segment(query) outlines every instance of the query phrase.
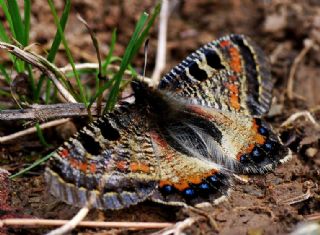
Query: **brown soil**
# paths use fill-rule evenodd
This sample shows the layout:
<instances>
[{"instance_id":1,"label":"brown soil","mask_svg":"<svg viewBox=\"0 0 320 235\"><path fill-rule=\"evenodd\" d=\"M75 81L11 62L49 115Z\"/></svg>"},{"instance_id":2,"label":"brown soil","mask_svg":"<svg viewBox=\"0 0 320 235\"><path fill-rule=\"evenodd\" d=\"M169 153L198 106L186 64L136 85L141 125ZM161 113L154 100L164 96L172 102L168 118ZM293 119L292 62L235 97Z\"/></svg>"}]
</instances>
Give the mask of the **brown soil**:
<instances>
[{"instance_id":1,"label":"brown soil","mask_svg":"<svg viewBox=\"0 0 320 235\"><path fill-rule=\"evenodd\" d=\"M295 153L292 160L279 167L272 173L260 176L248 176L248 183L236 182L234 189L229 198L217 206L211 208L208 212L215 220L220 234L286 234L292 231L300 221L309 220L310 216L320 214L320 208L318 183L320 176L320 133L310 121L302 117L295 121L288 127L280 128L281 123L294 113L305 110L310 110L315 118L320 118L319 106L320 98L318 94L320 87L320 59L318 42L320 42L320 4L316 0L300 1L291 0L281 1L270 1L230 0L226 1L204 0L179 1L172 11L168 26L167 71L198 47L220 36L231 33L241 33L249 36L260 45L271 59L273 77L275 81L275 96L271 112L267 119L281 135L284 141ZM76 12L80 13L87 21L96 33L100 43L102 55L107 54L113 28L117 27L118 37L115 54L122 55L139 16L144 11L150 12L155 1L102 1L74 0L66 33L74 58L78 62L96 62L96 56L90 37L85 28L76 18ZM60 219L70 219L79 209L63 204L47 194L43 178L43 167L39 167L11 182L11 208L16 208L15 213L34 217ZM59 146L68 135L66 130L72 133L75 125L70 124L62 128L54 128L44 132L47 140L52 144L52 148L46 148L41 145L35 135L27 136L5 145L0 145L0 163L3 168L15 173L42 155ZM119 211L91 211L87 219L113 221L147 221L176 222L187 218L190 213L182 209L147 202ZM31 43L39 43L31 50L44 55L44 49L50 46L55 33L55 29L48 5L41 1L34 1L32 7ZM301 61L294 77L294 99L289 100L286 94L286 89L290 69L294 60L304 46L304 40L310 38L315 44ZM186 228L185 232L192 234L216 234L207 219ZM152 230L141 231L84 229L75 230L84 234L146 234ZM155 25L150 36L148 67L147 75L150 75L153 67L157 42L157 29ZM21 123L2 122L0 124L0 136L15 132L22 128ZM43 234L47 229L16 229L7 230L13 234ZM57 66L66 66L67 61L62 49L56 61ZM143 53L134 62L135 68L143 68ZM301 200L294 200L308 191L312 192L309 198ZM60 12L64 1L56 0L56 6ZM85 121L77 119L72 122L78 126ZM4 52L0 50L0 58L8 58Z\"/></svg>"}]
</instances>

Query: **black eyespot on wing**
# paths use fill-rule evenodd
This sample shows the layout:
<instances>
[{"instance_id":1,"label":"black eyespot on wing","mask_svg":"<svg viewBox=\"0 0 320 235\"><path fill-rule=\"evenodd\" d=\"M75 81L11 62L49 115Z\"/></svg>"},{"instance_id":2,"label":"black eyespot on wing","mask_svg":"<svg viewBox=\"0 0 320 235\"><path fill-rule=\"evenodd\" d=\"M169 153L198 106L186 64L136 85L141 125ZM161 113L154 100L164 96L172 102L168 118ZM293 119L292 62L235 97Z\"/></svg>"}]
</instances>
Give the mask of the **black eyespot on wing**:
<instances>
[{"instance_id":1,"label":"black eyespot on wing","mask_svg":"<svg viewBox=\"0 0 320 235\"><path fill-rule=\"evenodd\" d=\"M196 79L200 81L203 81L208 78L208 76L206 72L206 71L203 70L199 68L199 65L195 62L194 62L190 64L189 69L190 74Z\"/></svg>"},{"instance_id":2,"label":"black eyespot on wing","mask_svg":"<svg viewBox=\"0 0 320 235\"><path fill-rule=\"evenodd\" d=\"M221 186L222 184L221 179L220 179L218 174L213 174L215 175L210 176L206 179L209 184L213 187L215 188Z\"/></svg>"},{"instance_id":3,"label":"black eyespot on wing","mask_svg":"<svg viewBox=\"0 0 320 235\"><path fill-rule=\"evenodd\" d=\"M258 163L263 161L266 156L265 155L264 151L260 148L256 146L256 148L255 146L251 153L251 158L254 162Z\"/></svg>"},{"instance_id":4,"label":"black eyespot on wing","mask_svg":"<svg viewBox=\"0 0 320 235\"><path fill-rule=\"evenodd\" d=\"M182 193L182 195L187 199L191 199L196 197L197 195L196 191L192 188L189 188L185 189Z\"/></svg>"},{"instance_id":5,"label":"black eyespot on wing","mask_svg":"<svg viewBox=\"0 0 320 235\"><path fill-rule=\"evenodd\" d=\"M175 190L173 186L169 185L164 185L164 186L160 188L161 193L163 193L165 195L171 194L175 192Z\"/></svg>"},{"instance_id":6,"label":"black eyespot on wing","mask_svg":"<svg viewBox=\"0 0 320 235\"><path fill-rule=\"evenodd\" d=\"M278 145L280 145L276 142L269 139L264 143L263 148L267 153L268 153L272 151L277 151Z\"/></svg>"},{"instance_id":7,"label":"black eyespot on wing","mask_svg":"<svg viewBox=\"0 0 320 235\"><path fill-rule=\"evenodd\" d=\"M113 127L112 126L107 119L102 119L104 120L99 121L96 125L101 131L102 136L106 139L110 141L115 141L120 139L120 132L119 134L118 130Z\"/></svg>"},{"instance_id":8,"label":"black eyespot on wing","mask_svg":"<svg viewBox=\"0 0 320 235\"><path fill-rule=\"evenodd\" d=\"M204 52L208 65L215 69L220 70L218 69L223 69L226 67L222 65L221 60L217 53L215 51L211 50L204 50Z\"/></svg>"},{"instance_id":9,"label":"black eyespot on wing","mask_svg":"<svg viewBox=\"0 0 320 235\"><path fill-rule=\"evenodd\" d=\"M268 132L269 133L267 128L266 128L262 126L261 125L258 129L258 131L261 135L266 136L268 136Z\"/></svg>"},{"instance_id":10,"label":"black eyespot on wing","mask_svg":"<svg viewBox=\"0 0 320 235\"><path fill-rule=\"evenodd\" d=\"M240 156L240 159L239 159L242 164L246 164L250 162L250 160L247 154L244 154Z\"/></svg>"},{"instance_id":11,"label":"black eyespot on wing","mask_svg":"<svg viewBox=\"0 0 320 235\"><path fill-rule=\"evenodd\" d=\"M86 133L87 132L80 131L78 137L78 139L81 143L87 152L91 154L92 155L97 155L101 153L102 149L98 142L91 136Z\"/></svg>"}]
</instances>

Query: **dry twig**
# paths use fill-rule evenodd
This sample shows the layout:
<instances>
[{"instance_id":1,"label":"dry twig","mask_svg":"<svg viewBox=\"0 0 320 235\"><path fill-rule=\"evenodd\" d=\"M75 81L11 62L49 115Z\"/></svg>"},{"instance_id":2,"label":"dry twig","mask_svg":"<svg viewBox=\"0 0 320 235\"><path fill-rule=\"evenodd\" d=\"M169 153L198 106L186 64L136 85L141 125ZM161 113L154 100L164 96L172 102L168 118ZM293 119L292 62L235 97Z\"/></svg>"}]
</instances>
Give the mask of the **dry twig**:
<instances>
[{"instance_id":1,"label":"dry twig","mask_svg":"<svg viewBox=\"0 0 320 235\"><path fill-rule=\"evenodd\" d=\"M278 201L277 204L288 205L292 205L297 203L302 202L308 199L314 195L311 192L311 188L312 188L314 184L312 183L313 182L307 181L303 184L307 186L307 189L306 193L299 195L298 196Z\"/></svg>"},{"instance_id":2,"label":"dry twig","mask_svg":"<svg viewBox=\"0 0 320 235\"><path fill-rule=\"evenodd\" d=\"M190 217L184 220L172 225L169 227L158 232L151 234L154 235L171 235L169 234L177 235L181 235L185 229L190 227L196 222L204 218L202 217L198 216L200 217Z\"/></svg>"},{"instance_id":3,"label":"dry twig","mask_svg":"<svg viewBox=\"0 0 320 235\"><path fill-rule=\"evenodd\" d=\"M148 229L160 229L172 226L172 223L149 222L116 222L94 221L82 221L77 225L82 227L101 228L125 228ZM53 226L60 226L65 224L70 220L58 220L38 219L5 219L0 221L0 228L5 227L11 226L22 227L31 227L35 228Z\"/></svg>"},{"instance_id":4,"label":"dry twig","mask_svg":"<svg viewBox=\"0 0 320 235\"><path fill-rule=\"evenodd\" d=\"M6 136L0 137L0 144L2 144L6 142L11 141L19 137L33 133L34 133L37 131L36 127L32 127L25 130L20 131ZM56 120L41 124L39 127L42 129L48 128L62 124L67 122L71 120L68 118L64 118L66 119L62 119Z\"/></svg>"},{"instance_id":5,"label":"dry twig","mask_svg":"<svg viewBox=\"0 0 320 235\"><path fill-rule=\"evenodd\" d=\"M161 77L161 74L165 67L166 59L166 48L167 34L167 30L169 14L169 1L167 0L163 0L160 14L159 25L158 40L157 53L155 69L154 70L151 78L152 80L152 85L154 86L158 84Z\"/></svg>"},{"instance_id":6,"label":"dry twig","mask_svg":"<svg viewBox=\"0 0 320 235\"><path fill-rule=\"evenodd\" d=\"M98 69L99 67L98 63L83 63L79 64L75 64L75 68L78 70L85 69ZM64 73L71 72L72 70L72 68L70 64L64 67L59 68L60 71ZM121 68L117 65L109 64L108 67L108 69L114 70L117 71ZM148 83L151 78L145 77L144 77L138 74L137 77L138 80L147 80ZM131 71L129 70L125 70L125 74L129 76L131 76L133 75Z\"/></svg>"},{"instance_id":7,"label":"dry twig","mask_svg":"<svg viewBox=\"0 0 320 235\"><path fill-rule=\"evenodd\" d=\"M310 198L312 195L310 191L310 189L308 189L306 193L303 194L293 198L291 198L277 202L277 204L286 205L292 205L297 203L302 202Z\"/></svg>"},{"instance_id":8,"label":"dry twig","mask_svg":"<svg viewBox=\"0 0 320 235\"><path fill-rule=\"evenodd\" d=\"M305 216L306 220L310 221L313 220L320 220L320 213L313 213L315 214L307 215Z\"/></svg>"},{"instance_id":9,"label":"dry twig","mask_svg":"<svg viewBox=\"0 0 320 235\"><path fill-rule=\"evenodd\" d=\"M320 126L314 118L309 111L299 111L301 112L297 112L293 114L285 121L281 124L281 127L290 125L292 123L297 119L301 117L305 117L305 118L309 119L309 120L318 130L320 127Z\"/></svg>"},{"instance_id":10,"label":"dry twig","mask_svg":"<svg viewBox=\"0 0 320 235\"><path fill-rule=\"evenodd\" d=\"M49 235L62 235L70 232L74 229L75 229L78 224L86 217L91 207L93 199L94 199L93 196L91 196L88 201L86 205L78 211L78 213L70 220L66 223L60 227L46 234Z\"/></svg>"},{"instance_id":11,"label":"dry twig","mask_svg":"<svg viewBox=\"0 0 320 235\"><path fill-rule=\"evenodd\" d=\"M87 116L88 114L87 110L84 104L80 103L61 103L57 104L45 105L41 105L35 104L30 106L30 108L24 109L6 110L2 110L0 114L0 121L26 120L39 121L43 121L52 119L72 117L81 116ZM97 115L96 105L94 104L90 109L92 115Z\"/></svg>"},{"instance_id":12,"label":"dry twig","mask_svg":"<svg viewBox=\"0 0 320 235\"><path fill-rule=\"evenodd\" d=\"M75 99L69 92L60 82L57 78L55 74L59 74L59 76L63 78L64 76L54 65L50 63L44 58L40 56L27 51L23 50L18 47L14 46L14 45L3 42L0 42L0 48L6 50L10 53L36 67L44 73L50 78L61 94L67 101L72 103L76 103Z\"/></svg>"}]
</instances>

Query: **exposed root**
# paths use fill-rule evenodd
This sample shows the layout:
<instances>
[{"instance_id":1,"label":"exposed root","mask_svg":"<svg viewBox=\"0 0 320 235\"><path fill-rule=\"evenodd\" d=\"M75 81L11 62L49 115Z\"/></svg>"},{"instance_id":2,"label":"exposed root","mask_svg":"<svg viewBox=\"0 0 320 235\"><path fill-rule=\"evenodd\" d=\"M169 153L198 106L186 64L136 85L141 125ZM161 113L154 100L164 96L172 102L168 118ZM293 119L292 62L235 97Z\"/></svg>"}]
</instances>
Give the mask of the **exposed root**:
<instances>
[{"instance_id":1,"label":"exposed root","mask_svg":"<svg viewBox=\"0 0 320 235\"><path fill-rule=\"evenodd\" d=\"M295 58L289 73L289 77L287 87L287 94L289 99L292 100L294 97L293 87L294 85L294 77L296 73L298 66L303 59L306 55L309 50L314 46L314 44L313 40L307 38L307 39L304 40L304 47L301 51L296 58Z\"/></svg>"},{"instance_id":2,"label":"exposed root","mask_svg":"<svg viewBox=\"0 0 320 235\"><path fill-rule=\"evenodd\" d=\"M232 210L235 211L247 210L256 211L262 211L270 215L271 219L275 219L276 217L272 211L268 208L267 207L255 206L251 206L249 207L236 207Z\"/></svg>"}]
</instances>

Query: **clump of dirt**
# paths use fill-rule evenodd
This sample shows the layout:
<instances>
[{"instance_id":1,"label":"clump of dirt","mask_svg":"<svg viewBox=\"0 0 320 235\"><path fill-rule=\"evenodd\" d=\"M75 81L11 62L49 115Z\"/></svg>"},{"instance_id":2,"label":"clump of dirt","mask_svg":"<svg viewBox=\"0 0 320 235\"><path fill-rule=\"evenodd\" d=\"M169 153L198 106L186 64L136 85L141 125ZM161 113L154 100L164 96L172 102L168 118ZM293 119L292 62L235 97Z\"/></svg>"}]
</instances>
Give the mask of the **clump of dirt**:
<instances>
[{"instance_id":1,"label":"clump of dirt","mask_svg":"<svg viewBox=\"0 0 320 235\"><path fill-rule=\"evenodd\" d=\"M309 220L320 213L319 191L320 139L320 132L308 117L302 116L282 128L281 124L289 117L301 111L309 111L316 121L320 119L319 98L318 92L320 88L319 46L320 38L320 4L316 1L239 1L235 0L221 1L201 0L197 1L176 1L169 20L168 31L166 72L178 63L191 52L206 43L226 34L235 33L249 35L269 55L275 85L273 105L267 119L281 135L283 140L293 151L293 159L280 166L273 172L265 175L249 176L247 182L237 181L229 198L220 204L209 209L208 213L216 223L215 230L205 218L185 230L189 233L218 234L286 234L294 230L298 222ZM66 32L67 37L74 59L79 62L96 62L96 57L90 36L83 25L76 19L76 12L80 13L94 30L100 43L102 56L106 56L113 28L117 28L118 36L115 51L115 55L122 55L141 12L151 10L155 1L107 1L100 0L92 1L78 0L72 2L72 9ZM18 213L41 218L70 219L79 209L61 203L48 194L43 179L43 167L39 167L12 181L10 190L11 194L10 208L14 208ZM15 142L0 146L0 166L14 173L35 160L39 155L54 149L76 130L72 123L68 133L60 129L51 129L44 132L46 139L51 143L51 147L45 149L39 142L36 136L26 136ZM165 206L150 202L146 202L120 211L91 211L87 219L113 221L151 221L174 222L184 219L190 215L179 208ZM56 30L48 5L35 1L32 5L31 32L31 43L38 43L42 46L31 48L35 52L41 54L50 47ZM154 26L150 36L147 76L151 73L154 63L157 40L157 26ZM2 136L20 129L22 123L1 122L0 131ZM312 45L297 63L296 73L289 75L295 60L304 49L306 40L310 40ZM8 231L16 234L25 233L40 234L48 230L40 229L15 229ZM64 66L68 63L62 48L56 60L57 66ZM142 52L133 63L136 68L143 68L144 59ZM290 75L293 79L292 98L288 99L287 86ZM90 234L101 231L97 229L77 229ZM61 13L64 2L60 0L54 2ZM108 232L117 233L125 233L129 231L116 229ZM149 230L129 232L139 234L150 232ZM9 58L4 52L0 51L0 58ZM80 127L77 119L72 122ZM80 119L81 126L86 122ZM7 103L12 101L0 100Z\"/></svg>"}]
</instances>

